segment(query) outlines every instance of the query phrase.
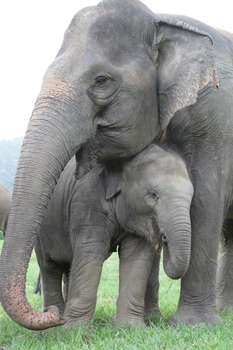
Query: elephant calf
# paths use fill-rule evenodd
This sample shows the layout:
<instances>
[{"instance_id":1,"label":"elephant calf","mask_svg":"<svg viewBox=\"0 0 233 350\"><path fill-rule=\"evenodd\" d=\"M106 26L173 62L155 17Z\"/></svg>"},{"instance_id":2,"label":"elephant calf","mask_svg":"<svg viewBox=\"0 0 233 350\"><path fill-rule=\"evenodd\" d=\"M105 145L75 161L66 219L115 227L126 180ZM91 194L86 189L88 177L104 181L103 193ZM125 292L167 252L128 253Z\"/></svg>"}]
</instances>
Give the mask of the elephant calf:
<instances>
[{"instance_id":1,"label":"elephant calf","mask_svg":"<svg viewBox=\"0 0 233 350\"><path fill-rule=\"evenodd\" d=\"M59 180L51 200L42 225L40 234L35 248L43 283L44 305L45 310L52 305L57 305L60 313L64 314L70 324L75 325L88 323L92 319L95 308L97 291L103 263L108 256L119 244L120 270L120 285L117 306L116 325L143 323L144 306L149 313L157 306L158 253L163 245L164 253L164 268L170 278L181 278L186 272L190 258L191 231L189 210L193 194L193 187L191 183L183 160L173 151L152 144L139 154L131 159L121 163L109 163L104 166L97 166L77 182L74 178L75 159L70 160ZM62 274L69 275L68 302L64 302L61 289ZM146 294L146 307L144 300Z\"/></svg>"}]
</instances>

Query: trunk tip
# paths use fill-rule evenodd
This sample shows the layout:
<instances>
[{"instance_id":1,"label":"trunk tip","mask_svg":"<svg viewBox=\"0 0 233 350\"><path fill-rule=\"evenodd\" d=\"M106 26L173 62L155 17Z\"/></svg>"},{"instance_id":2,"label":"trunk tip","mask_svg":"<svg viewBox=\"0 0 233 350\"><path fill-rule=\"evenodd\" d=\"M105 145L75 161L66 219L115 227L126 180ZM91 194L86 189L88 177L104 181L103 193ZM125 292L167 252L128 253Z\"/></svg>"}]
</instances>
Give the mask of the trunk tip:
<instances>
[{"instance_id":1,"label":"trunk tip","mask_svg":"<svg viewBox=\"0 0 233 350\"><path fill-rule=\"evenodd\" d=\"M49 305L47 312L46 310L45 315L47 315L48 319L52 319L52 323L50 325L45 322L44 327L45 327L44 329L52 327L61 326L65 324L69 320L59 315L59 310L57 306L53 305L51 305L50 307Z\"/></svg>"}]
</instances>

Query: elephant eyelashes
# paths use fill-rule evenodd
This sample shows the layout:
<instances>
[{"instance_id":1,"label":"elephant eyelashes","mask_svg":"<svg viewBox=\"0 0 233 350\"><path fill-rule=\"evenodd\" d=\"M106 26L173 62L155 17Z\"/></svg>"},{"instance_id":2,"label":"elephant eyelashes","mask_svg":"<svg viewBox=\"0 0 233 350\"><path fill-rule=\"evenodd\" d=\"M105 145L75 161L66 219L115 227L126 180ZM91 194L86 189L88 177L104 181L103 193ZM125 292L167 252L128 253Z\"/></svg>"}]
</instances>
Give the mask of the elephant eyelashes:
<instances>
[{"instance_id":1,"label":"elephant eyelashes","mask_svg":"<svg viewBox=\"0 0 233 350\"><path fill-rule=\"evenodd\" d=\"M156 190L152 189L153 190L149 190L147 193L147 196L150 201L152 202L156 202L160 199L159 198L158 194Z\"/></svg>"},{"instance_id":2,"label":"elephant eyelashes","mask_svg":"<svg viewBox=\"0 0 233 350\"><path fill-rule=\"evenodd\" d=\"M105 84L108 79L104 76L100 76L96 78L94 86L101 86Z\"/></svg>"},{"instance_id":3,"label":"elephant eyelashes","mask_svg":"<svg viewBox=\"0 0 233 350\"><path fill-rule=\"evenodd\" d=\"M90 96L97 105L102 105L110 102L109 98L114 98L114 95L117 91L119 87L119 81L115 79L111 76L107 76L101 75L94 79L93 85L87 90L88 95Z\"/></svg>"}]
</instances>

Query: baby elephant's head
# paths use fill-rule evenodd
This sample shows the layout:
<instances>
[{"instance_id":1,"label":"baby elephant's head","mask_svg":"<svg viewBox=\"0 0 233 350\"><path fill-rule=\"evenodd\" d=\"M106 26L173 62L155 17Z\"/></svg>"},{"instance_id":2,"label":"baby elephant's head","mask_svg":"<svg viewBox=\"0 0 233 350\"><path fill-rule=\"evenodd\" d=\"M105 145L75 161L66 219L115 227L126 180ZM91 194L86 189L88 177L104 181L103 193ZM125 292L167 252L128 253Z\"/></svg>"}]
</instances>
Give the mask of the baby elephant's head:
<instances>
[{"instance_id":1,"label":"baby elephant's head","mask_svg":"<svg viewBox=\"0 0 233 350\"><path fill-rule=\"evenodd\" d=\"M164 269L169 277L175 279L182 277L185 273L189 265L191 246L191 236L190 207L193 195L193 187L188 174L185 163L179 155L173 151L168 149L164 149L157 145L152 144L130 160L126 162L121 166L107 166L106 197L108 199L115 197L116 212L117 218L121 226L126 230L144 237L152 243L157 251L160 251L163 246L164 253Z\"/></svg>"}]
</instances>

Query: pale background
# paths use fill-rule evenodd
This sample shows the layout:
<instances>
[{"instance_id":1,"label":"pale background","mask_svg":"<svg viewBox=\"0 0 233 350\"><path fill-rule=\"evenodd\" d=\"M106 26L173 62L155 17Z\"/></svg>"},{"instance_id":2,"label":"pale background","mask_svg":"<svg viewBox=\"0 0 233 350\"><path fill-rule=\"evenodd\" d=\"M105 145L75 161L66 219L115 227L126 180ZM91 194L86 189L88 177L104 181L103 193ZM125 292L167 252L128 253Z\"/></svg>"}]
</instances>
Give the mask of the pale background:
<instances>
[{"instance_id":1,"label":"pale background","mask_svg":"<svg viewBox=\"0 0 233 350\"><path fill-rule=\"evenodd\" d=\"M0 72L1 94L0 135L0 139L10 139L25 135L26 130L33 107L42 82L42 79L46 69L56 55L62 42L63 35L71 20L74 14L84 7L97 4L100 0L67 0L63 1L59 0L9 0L1 2L0 9ZM159 2L155 0L142 0L153 12L164 13L182 14L195 18L213 26L221 28L233 32L233 26L231 1L227 0L216 1L210 0L197 0L193 1L181 0L162 0Z\"/></svg>"}]
</instances>

